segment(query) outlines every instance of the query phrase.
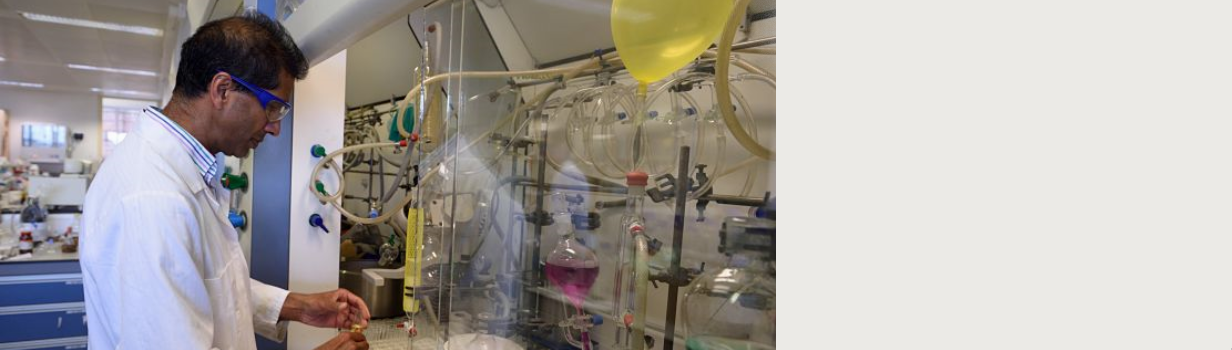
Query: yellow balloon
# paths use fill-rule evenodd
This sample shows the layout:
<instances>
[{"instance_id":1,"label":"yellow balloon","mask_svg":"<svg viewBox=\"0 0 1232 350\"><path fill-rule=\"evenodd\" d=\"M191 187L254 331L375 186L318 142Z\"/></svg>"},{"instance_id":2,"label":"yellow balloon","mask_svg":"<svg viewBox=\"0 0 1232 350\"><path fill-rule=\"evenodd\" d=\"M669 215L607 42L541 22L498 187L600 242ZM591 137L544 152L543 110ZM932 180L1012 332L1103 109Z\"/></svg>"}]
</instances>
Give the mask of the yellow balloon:
<instances>
[{"instance_id":1,"label":"yellow balloon","mask_svg":"<svg viewBox=\"0 0 1232 350\"><path fill-rule=\"evenodd\" d=\"M614 0L611 13L611 26L616 48L630 74L640 82L647 83L663 79L693 60L712 44L714 40L721 32L732 9L732 0Z\"/></svg>"}]
</instances>

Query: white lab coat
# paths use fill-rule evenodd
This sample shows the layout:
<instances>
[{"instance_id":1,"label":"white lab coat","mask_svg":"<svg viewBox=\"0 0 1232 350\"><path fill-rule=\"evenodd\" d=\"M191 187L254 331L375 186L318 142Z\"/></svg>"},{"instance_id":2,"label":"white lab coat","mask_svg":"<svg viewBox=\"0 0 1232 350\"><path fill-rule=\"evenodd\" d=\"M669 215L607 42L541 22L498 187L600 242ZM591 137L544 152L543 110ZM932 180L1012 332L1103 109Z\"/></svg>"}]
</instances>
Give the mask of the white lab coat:
<instances>
[{"instance_id":1,"label":"white lab coat","mask_svg":"<svg viewBox=\"0 0 1232 350\"><path fill-rule=\"evenodd\" d=\"M88 191L84 206L84 227L80 239L80 260L84 281L90 350L127 349L256 349L254 331L279 342L286 338L286 322L277 319L288 292L250 279L249 270L234 229L227 218L230 195L216 180L208 183L176 136L148 115L142 115L136 132L130 134L103 163Z\"/></svg>"}]
</instances>

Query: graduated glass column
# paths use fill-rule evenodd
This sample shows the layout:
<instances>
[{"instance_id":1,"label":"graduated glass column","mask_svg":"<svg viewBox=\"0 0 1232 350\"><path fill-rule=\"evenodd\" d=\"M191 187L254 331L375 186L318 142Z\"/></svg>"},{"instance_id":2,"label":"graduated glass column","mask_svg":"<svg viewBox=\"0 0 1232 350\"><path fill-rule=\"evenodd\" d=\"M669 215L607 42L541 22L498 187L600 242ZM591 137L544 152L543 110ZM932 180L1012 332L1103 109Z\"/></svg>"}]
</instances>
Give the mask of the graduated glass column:
<instances>
[{"instance_id":1,"label":"graduated glass column","mask_svg":"<svg viewBox=\"0 0 1232 350\"><path fill-rule=\"evenodd\" d=\"M645 324L646 284L648 280L648 255L647 248L648 240L645 233L644 202L648 174L636 171L626 174L627 194L625 212L622 216L617 267L614 277L613 292L614 305L612 314L621 320L617 329L615 348L642 349L646 346L643 340Z\"/></svg>"}]
</instances>

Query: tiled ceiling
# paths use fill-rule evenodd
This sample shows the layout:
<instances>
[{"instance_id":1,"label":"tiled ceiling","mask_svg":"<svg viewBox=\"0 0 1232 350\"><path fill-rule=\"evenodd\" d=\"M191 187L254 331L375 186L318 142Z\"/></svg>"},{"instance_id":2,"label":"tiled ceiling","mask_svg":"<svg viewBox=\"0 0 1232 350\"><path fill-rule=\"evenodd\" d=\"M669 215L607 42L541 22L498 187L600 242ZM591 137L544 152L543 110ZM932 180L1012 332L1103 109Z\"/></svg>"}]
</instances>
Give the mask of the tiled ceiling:
<instances>
[{"instance_id":1,"label":"tiled ceiling","mask_svg":"<svg viewBox=\"0 0 1232 350\"><path fill-rule=\"evenodd\" d=\"M94 92L110 97L158 99L166 87L170 47L174 43L181 0L0 0L0 58L0 81L43 84L45 90L59 91ZM164 31L163 36L150 36L125 32L33 21L22 17L21 12L33 13L131 26L155 28ZM70 64L107 68L155 72L157 76L148 76L68 68Z\"/></svg>"}]
</instances>

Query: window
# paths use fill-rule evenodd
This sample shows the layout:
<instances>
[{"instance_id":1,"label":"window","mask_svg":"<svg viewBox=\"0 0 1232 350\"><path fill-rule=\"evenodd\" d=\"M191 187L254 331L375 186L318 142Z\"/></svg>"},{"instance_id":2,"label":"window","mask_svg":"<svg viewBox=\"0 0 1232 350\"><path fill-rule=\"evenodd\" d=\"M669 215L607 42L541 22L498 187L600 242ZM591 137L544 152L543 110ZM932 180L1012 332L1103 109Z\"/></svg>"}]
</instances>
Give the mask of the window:
<instances>
[{"instance_id":1,"label":"window","mask_svg":"<svg viewBox=\"0 0 1232 350\"><path fill-rule=\"evenodd\" d=\"M117 145L121 143L136 126L143 114L143 108L155 105L156 102L103 98L102 125L103 157L106 158Z\"/></svg>"},{"instance_id":2,"label":"window","mask_svg":"<svg viewBox=\"0 0 1232 350\"><path fill-rule=\"evenodd\" d=\"M22 126L22 146L25 148L65 148L67 140L66 136L67 130L65 126L50 124L39 124L27 123Z\"/></svg>"}]
</instances>

